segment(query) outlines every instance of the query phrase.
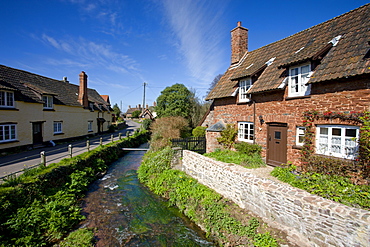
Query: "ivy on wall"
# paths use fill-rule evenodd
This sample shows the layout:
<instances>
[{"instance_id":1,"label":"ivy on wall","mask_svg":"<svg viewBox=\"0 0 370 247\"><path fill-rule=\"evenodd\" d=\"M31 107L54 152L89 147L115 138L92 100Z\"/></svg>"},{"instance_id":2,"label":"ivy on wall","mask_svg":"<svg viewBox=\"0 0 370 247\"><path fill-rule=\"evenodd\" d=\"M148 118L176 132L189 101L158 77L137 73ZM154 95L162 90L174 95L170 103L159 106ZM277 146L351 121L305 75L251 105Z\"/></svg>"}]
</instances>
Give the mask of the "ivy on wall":
<instances>
[{"instance_id":1,"label":"ivy on wall","mask_svg":"<svg viewBox=\"0 0 370 247\"><path fill-rule=\"evenodd\" d=\"M351 175L355 172L357 176L364 178L369 178L370 172L370 112L358 112L352 111L347 113L327 111L328 112L321 113L315 110L303 112L303 126L306 128L304 138L304 144L301 151L302 169L305 171L325 173L330 173L347 176ZM338 119L342 121L360 125L360 134L358 142L359 144L359 150L358 157L353 161L323 157L321 163L320 158L314 155L315 151L315 130L316 130L314 122L321 119L324 120ZM333 160L328 163L328 159Z\"/></svg>"}]
</instances>

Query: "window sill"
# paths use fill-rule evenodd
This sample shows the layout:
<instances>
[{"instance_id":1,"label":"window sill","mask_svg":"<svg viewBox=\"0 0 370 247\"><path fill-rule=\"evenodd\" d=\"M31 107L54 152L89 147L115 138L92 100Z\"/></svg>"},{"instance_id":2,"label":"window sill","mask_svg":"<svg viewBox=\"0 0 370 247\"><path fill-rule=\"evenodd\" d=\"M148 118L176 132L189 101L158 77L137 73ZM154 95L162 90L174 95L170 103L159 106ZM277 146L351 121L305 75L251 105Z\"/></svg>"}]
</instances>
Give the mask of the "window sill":
<instances>
[{"instance_id":1,"label":"window sill","mask_svg":"<svg viewBox=\"0 0 370 247\"><path fill-rule=\"evenodd\" d=\"M303 96L289 96L284 99L286 100L291 100L300 99L311 98L311 95L307 95Z\"/></svg>"},{"instance_id":2,"label":"window sill","mask_svg":"<svg viewBox=\"0 0 370 247\"><path fill-rule=\"evenodd\" d=\"M59 135L64 135L64 133L54 133L54 136Z\"/></svg>"},{"instance_id":3,"label":"window sill","mask_svg":"<svg viewBox=\"0 0 370 247\"><path fill-rule=\"evenodd\" d=\"M54 111L56 110L52 109L44 108L43 111Z\"/></svg>"},{"instance_id":4,"label":"window sill","mask_svg":"<svg viewBox=\"0 0 370 247\"><path fill-rule=\"evenodd\" d=\"M95 132L92 130L88 130L88 133Z\"/></svg>"},{"instance_id":5,"label":"window sill","mask_svg":"<svg viewBox=\"0 0 370 247\"><path fill-rule=\"evenodd\" d=\"M19 109L10 107L0 107L0 110L6 110L15 111L19 111Z\"/></svg>"},{"instance_id":6,"label":"window sill","mask_svg":"<svg viewBox=\"0 0 370 247\"><path fill-rule=\"evenodd\" d=\"M296 149L301 150L303 149L303 146L299 145L294 145L293 144L292 149Z\"/></svg>"},{"instance_id":7,"label":"window sill","mask_svg":"<svg viewBox=\"0 0 370 247\"><path fill-rule=\"evenodd\" d=\"M253 102L251 101L239 101L235 103L238 105L245 104L250 104Z\"/></svg>"},{"instance_id":8,"label":"window sill","mask_svg":"<svg viewBox=\"0 0 370 247\"><path fill-rule=\"evenodd\" d=\"M20 141L18 140L11 140L7 141L4 141L0 142L0 146L2 144L15 143Z\"/></svg>"}]
</instances>

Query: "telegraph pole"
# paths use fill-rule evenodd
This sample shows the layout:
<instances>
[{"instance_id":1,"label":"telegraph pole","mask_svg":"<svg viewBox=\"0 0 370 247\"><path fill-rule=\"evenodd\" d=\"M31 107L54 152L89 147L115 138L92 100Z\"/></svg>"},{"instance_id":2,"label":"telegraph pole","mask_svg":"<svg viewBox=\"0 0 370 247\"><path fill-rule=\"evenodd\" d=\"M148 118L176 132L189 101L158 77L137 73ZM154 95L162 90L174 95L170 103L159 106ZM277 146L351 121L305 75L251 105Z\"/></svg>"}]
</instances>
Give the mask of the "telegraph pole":
<instances>
[{"instance_id":1,"label":"telegraph pole","mask_svg":"<svg viewBox=\"0 0 370 247\"><path fill-rule=\"evenodd\" d=\"M143 84L144 88L143 93L143 110L141 111L144 111L145 105L145 92L147 83L145 81Z\"/></svg>"}]
</instances>

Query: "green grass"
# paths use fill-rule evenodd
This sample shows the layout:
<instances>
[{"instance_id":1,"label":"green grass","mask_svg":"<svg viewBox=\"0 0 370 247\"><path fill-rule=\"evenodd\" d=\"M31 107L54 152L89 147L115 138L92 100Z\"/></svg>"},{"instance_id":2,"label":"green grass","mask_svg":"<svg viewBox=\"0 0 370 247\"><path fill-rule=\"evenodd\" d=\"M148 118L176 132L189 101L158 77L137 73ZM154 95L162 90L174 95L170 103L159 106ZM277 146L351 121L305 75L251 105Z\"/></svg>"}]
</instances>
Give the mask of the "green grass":
<instances>
[{"instance_id":1,"label":"green grass","mask_svg":"<svg viewBox=\"0 0 370 247\"><path fill-rule=\"evenodd\" d=\"M331 175L315 173L303 173L299 175L292 174L295 168L295 166L285 168L279 167L275 167L271 174L280 180L298 188L305 190L310 193L350 206L370 210L370 185L355 185L347 178L335 175Z\"/></svg>"},{"instance_id":2,"label":"green grass","mask_svg":"<svg viewBox=\"0 0 370 247\"><path fill-rule=\"evenodd\" d=\"M231 163L244 166L244 167L249 168L257 168L266 166L266 165L263 161L261 156L259 154L255 153L249 155L241 152L228 150L216 150L215 152L209 153L204 154L204 156L208 157L227 163Z\"/></svg>"}]
</instances>

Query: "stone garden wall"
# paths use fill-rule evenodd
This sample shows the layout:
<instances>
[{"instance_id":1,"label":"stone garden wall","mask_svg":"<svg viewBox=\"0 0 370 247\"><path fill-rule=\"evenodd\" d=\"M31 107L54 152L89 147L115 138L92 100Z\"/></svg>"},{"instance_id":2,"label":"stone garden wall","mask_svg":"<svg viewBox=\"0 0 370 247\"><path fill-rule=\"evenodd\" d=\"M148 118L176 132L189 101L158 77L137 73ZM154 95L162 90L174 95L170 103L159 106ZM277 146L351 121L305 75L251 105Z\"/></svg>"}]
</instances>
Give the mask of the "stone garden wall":
<instances>
[{"instance_id":1,"label":"stone garden wall","mask_svg":"<svg viewBox=\"0 0 370 247\"><path fill-rule=\"evenodd\" d=\"M280 183L251 173L249 169L237 165L220 162L190 151L183 150L182 169L188 174L197 179L201 183L213 189L225 197L230 199L242 208L249 210L265 220L270 226L278 228L286 232L291 240L299 246L344 246L357 247L370 246L370 212L365 210L358 209L350 207L310 194L305 191L292 187L284 183Z\"/></svg>"}]
</instances>

